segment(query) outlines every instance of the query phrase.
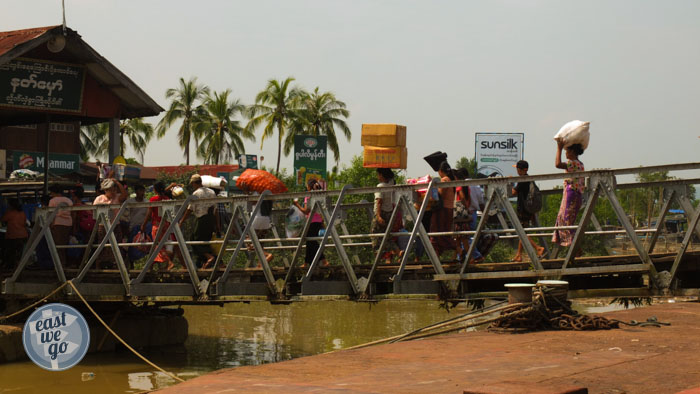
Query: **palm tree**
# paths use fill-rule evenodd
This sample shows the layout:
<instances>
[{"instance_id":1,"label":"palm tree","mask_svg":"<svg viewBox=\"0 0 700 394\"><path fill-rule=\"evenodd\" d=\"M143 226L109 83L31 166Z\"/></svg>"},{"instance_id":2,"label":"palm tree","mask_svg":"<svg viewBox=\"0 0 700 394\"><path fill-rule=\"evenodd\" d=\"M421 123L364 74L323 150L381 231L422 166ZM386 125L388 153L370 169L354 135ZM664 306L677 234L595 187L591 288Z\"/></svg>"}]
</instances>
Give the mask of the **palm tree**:
<instances>
[{"instance_id":1,"label":"palm tree","mask_svg":"<svg viewBox=\"0 0 700 394\"><path fill-rule=\"evenodd\" d=\"M162 138L167 130L177 121L182 119L182 123L178 131L178 143L184 150L184 155L186 159L186 165L190 164L190 142L193 136L192 127L192 119L197 109L197 102L203 98L209 91L208 87L197 83L197 78L193 77L188 81L180 78L178 88L171 88L166 91L166 98L171 100L170 106L157 126L157 132L158 138ZM195 136L195 145L198 142Z\"/></svg>"},{"instance_id":2,"label":"palm tree","mask_svg":"<svg viewBox=\"0 0 700 394\"><path fill-rule=\"evenodd\" d=\"M235 116L244 114L246 108L238 99L228 100L232 90L228 89L222 92L207 95L201 108L194 119L193 124L196 136L201 137L202 141L197 150L198 155L204 159L206 164L219 164L223 162L227 162L245 152L243 138L255 141L255 136L251 131L242 127Z\"/></svg>"},{"instance_id":3,"label":"palm tree","mask_svg":"<svg viewBox=\"0 0 700 394\"><path fill-rule=\"evenodd\" d=\"M141 164L142 162L143 164L145 151L149 141L152 139L154 132L153 126L149 123L144 122L142 118L133 118L120 122L119 132L120 134L120 155L124 158L125 144L125 139L128 140L130 146L140 157Z\"/></svg>"},{"instance_id":4,"label":"palm tree","mask_svg":"<svg viewBox=\"0 0 700 394\"><path fill-rule=\"evenodd\" d=\"M294 137L297 135L311 135L315 136L324 135L328 137L328 147L334 154L334 159L338 164L340 153L336 131L336 127L344 134L349 142L351 138L351 132L344 119L349 117L349 113L344 102L337 100L332 92L319 93L319 89L317 86L311 94L305 94L297 98L299 103L295 103L295 115L291 124L285 140L284 150L285 155L288 155L294 147Z\"/></svg>"},{"instance_id":5,"label":"palm tree","mask_svg":"<svg viewBox=\"0 0 700 394\"><path fill-rule=\"evenodd\" d=\"M98 123L80 127L80 144L81 152L80 156L82 161L88 161L92 157L99 159L106 159L108 151L108 123Z\"/></svg>"},{"instance_id":6,"label":"palm tree","mask_svg":"<svg viewBox=\"0 0 700 394\"><path fill-rule=\"evenodd\" d=\"M275 126L278 131L278 155L276 169L276 174L279 174L279 169L282 150L282 143L287 125L290 121L294 114L291 107L292 103L304 92L296 87L290 89L289 84L295 80L293 77L289 77L283 81L269 80L265 89L257 94L254 105L250 106L248 113L250 119L245 129L252 131L262 124L265 124L261 140L261 150L265 139L273 137Z\"/></svg>"}]
</instances>

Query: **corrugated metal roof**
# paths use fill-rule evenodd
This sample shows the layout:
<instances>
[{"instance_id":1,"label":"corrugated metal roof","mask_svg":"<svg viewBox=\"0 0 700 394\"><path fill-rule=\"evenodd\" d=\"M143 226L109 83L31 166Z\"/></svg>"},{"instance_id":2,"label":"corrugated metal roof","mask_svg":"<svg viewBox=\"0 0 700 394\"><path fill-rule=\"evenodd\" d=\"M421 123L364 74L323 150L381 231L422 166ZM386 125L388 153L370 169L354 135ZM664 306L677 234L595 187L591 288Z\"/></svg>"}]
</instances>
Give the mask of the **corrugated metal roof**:
<instances>
[{"instance_id":1,"label":"corrugated metal roof","mask_svg":"<svg viewBox=\"0 0 700 394\"><path fill-rule=\"evenodd\" d=\"M85 42L77 32L66 28L66 44L60 55L61 59L85 65L88 73L106 89L110 90L120 101L122 105L121 119L140 117L155 116L164 110L135 83ZM62 25L3 32L0 32L0 65L21 56L47 42L54 36L63 33ZM94 123L104 120L96 119L79 119L86 123ZM20 119L25 122L31 119Z\"/></svg>"},{"instance_id":2,"label":"corrugated metal roof","mask_svg":"<svg viewBox=\"0 0 700 394\"><path fill-rule=\"evenodd\" d=\"M40 37L49 31L61 26L48 26L46 27L42 27L20 30L4 32L0 32L0 56L1 56L20 45Z\"/></svg>"}]
</instances>

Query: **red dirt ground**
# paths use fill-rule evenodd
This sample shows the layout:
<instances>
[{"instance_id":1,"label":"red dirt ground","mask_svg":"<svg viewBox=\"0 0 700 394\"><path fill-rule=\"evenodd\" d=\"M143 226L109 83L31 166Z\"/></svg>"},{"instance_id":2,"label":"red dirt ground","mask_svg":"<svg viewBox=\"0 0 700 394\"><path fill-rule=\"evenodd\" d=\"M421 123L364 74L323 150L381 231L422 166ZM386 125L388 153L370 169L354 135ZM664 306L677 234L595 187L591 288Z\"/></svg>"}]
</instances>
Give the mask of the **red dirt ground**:
<instances>
[{"instance_id":1,"label":"red dirt ground","mask_svg":"<svg viewBox=\"0 0 700 394\"><path fill-rule=\"evenodd\" d=\"M626 327L622 329L580 332L554 331L519 334L500 334L485 332L458 333L419 340L305 357L279 363L220 370L159 391L164 394L256 392L287 392L400 393L462 393L466 390L480 392L499 392L496 387L522 387L521 392L532 392L544 387L551 387L554 393L573 387L586 387L592 393L673 393L700 387L700 303L683 303L654 305L649 307L606 313L606 317L642 321L653 315L673 326L656 327Z\"/></svg>"}]
</instances>

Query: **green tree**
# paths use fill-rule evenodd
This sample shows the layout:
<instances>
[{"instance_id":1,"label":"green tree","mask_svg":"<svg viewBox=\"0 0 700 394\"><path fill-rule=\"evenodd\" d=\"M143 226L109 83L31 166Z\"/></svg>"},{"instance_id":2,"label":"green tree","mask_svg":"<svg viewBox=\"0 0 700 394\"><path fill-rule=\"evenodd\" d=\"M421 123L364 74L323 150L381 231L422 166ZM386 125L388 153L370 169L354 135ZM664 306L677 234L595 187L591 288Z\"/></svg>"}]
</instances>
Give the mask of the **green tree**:
<instances>
[{"instance_id":1,"label":"green tree","mask_svg":"<svg viewBox=\"0 0 700 394\"><path fill-rule=\"evenodd\" d=\"M274 80L274 79L269 80L265 89L257 94L255 100L255 104L249 107L248 114L250 119L246 127L247 130L253 131L259 126L264 124L261 142L261 149L266 139L273 137L275 128L277 128L278 134L278 152L277 163L275 173L279 175L279 170L282 151L282 144L287 126L294 116L293 105L298 97L304 93L301 89L289 86L296 79L289 77L283 81Z\"/></svg>"},{"instance_id":2,"label":"green tree","mask_svg":"<svg viewBox=\"0 0 700 394\"><path fill-rule=\"evenodd\" d=\"M345 121L350 115L344 102L337 100L334 94L330 92L320 93L317 86L311 94L304 93L298 97L294 107L294 114L284 144L284 154L288 155L294 147L294 137L298 135L311 135L315 136L324 135L328 137L328 148L333 152L336 165L339 161L340 153L336 129L343 133L347 140L351 140L351 132Z\"/></svg>"},{"instance_id":3,"label":"green tree","mask_svg":"<svg viewBox=\"0 0 700 394\"><path fill-rule=\"evenodd\" d=\"M219 164L223 162L227 162L245 152L244 139L255 141L255 136L251 131L242 127L237 117L243 115L246 108L238 99L229 99L232 90L228 89L222 92L214 92L213 95L207 94L203 104L194 119L193 124L195 134L202 138L196 154L204 159L206 164Z\"/></svg>"},{"instance_id":4,"label":"green tree","mask_svg":"<svg viewBox=\"0 0 700 394\"><path fill-rule=\"evenodd\" d=\"M144 156L146 148L154 133L154 127L149 123L144 122L142 118L132 118L120 122L119 134L120 136L120 155L125 158L126 141L128 141L130 147L139 155L142 164L144 161Z\"/></svg>"},{"instance_id":5,"label":"green tree","mask_svg":"<svg viewBox=\"0 0 700 394\"><path fill-rule=\"evenodd\" d=\"M197 83L197 78L193 77L187 82L181 77L177 88L171 88L166 91L166 99L171 100L170 105L164 116L157 126L157 134L158 138L162 138L170 127L179 120L183 120L178 130L178 142L180 146L184 151L184 155L186 159L186 165L190 165L190 142L194 138L195 145L199 145L197 139L193 132L192 122L197 111L198 103L201 99L207 95L209 91L208 87Z\"/></svg>"},{"instance_id":6,"label":"green tree","mask_svg":"<svg viewBox=\"0 0 700 394\"><path fill-rule=\"evenodd\" d=\"M455 164L455 169L460 168L464 168L468 170L471 178L477 177L476 176L477 171L477 166L476 159L474 158L461 157Z\"/></svg>"},{"instance_id":7,"label":"green tree","mask_svg":"<svg viewBox=\"0 0 700 394\"><path fill-rule=\"evenodd\" d=\"M108 123L97 123L80 127L80 147L81 151L80 155L82 161L88 161L92 158L106 160L108 151Z\"/></svg>"}]
</instances>

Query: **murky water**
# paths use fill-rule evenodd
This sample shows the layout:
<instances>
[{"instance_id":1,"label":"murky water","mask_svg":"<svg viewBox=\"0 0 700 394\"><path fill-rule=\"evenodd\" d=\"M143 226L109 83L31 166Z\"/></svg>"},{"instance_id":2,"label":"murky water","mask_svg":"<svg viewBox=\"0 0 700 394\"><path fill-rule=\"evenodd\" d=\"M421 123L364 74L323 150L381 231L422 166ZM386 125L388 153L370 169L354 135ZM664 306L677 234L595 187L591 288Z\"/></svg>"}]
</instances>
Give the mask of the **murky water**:
<instances>
[{"instance_id":1,"label":"murky water","mask_svg":"<svg viewBox=\"0 0 700 394\"><path fill-rule=\"evenodd\" d=\"M187 380L217 369L274 362L344 348L403 333L468 312L468 308L462 304L448 312L440 308L438 302L421 300L389 300L374 304L339 301L300 302L289 305L272 305L266 302L228 304L224 307L212 306L185 307L185 316L189 323L189 337L184 346L144 351L144 355L163 368ZM132 393L166 387L177 382L167 376L154 370L135 356L125 352L117 353L90 354L77 366L64 372L48 372L28 361L0 365L0 393L22 394L27 393Z\"/></svg>"}]
</instances>

